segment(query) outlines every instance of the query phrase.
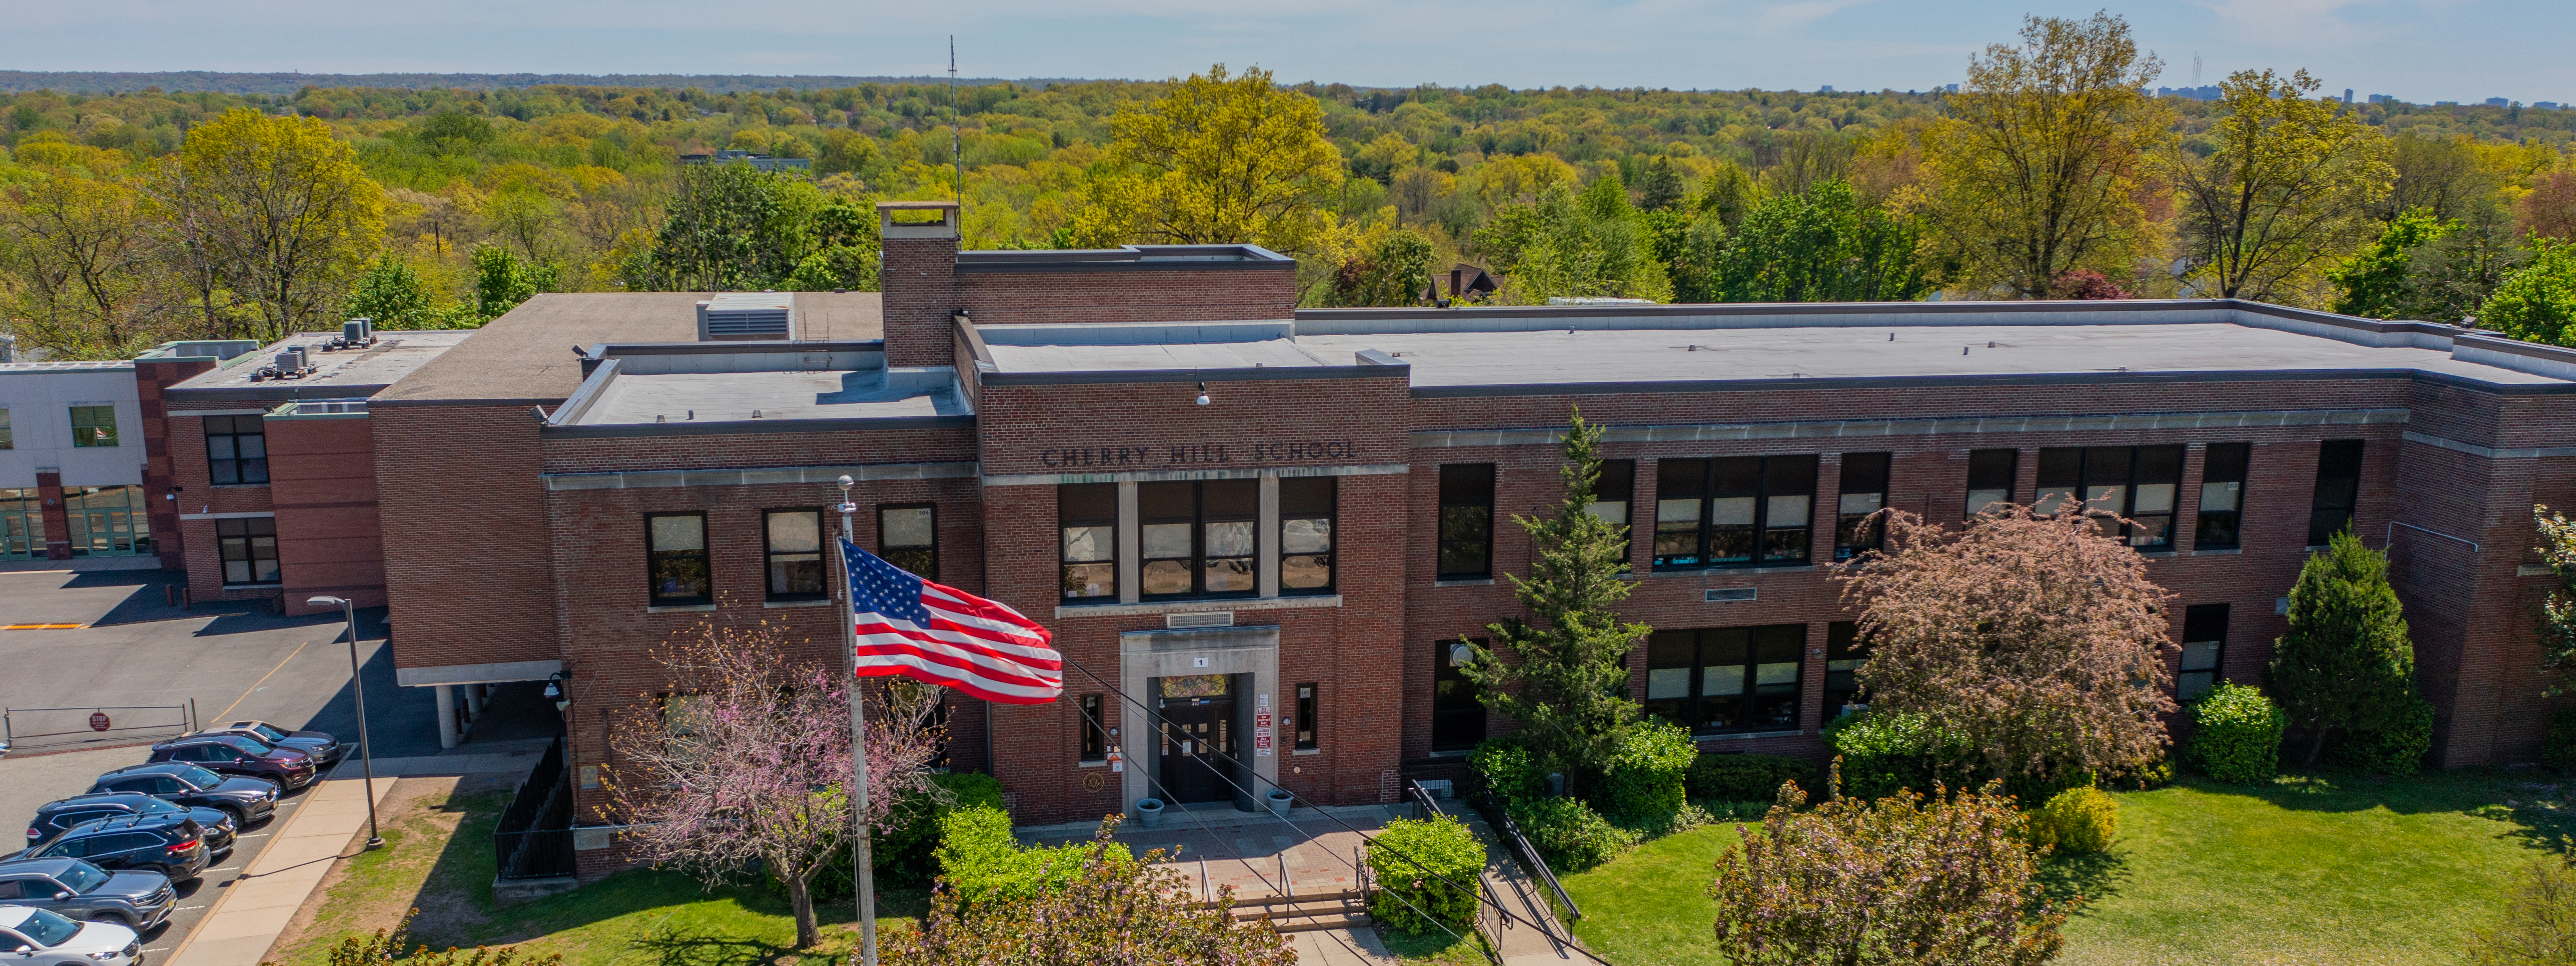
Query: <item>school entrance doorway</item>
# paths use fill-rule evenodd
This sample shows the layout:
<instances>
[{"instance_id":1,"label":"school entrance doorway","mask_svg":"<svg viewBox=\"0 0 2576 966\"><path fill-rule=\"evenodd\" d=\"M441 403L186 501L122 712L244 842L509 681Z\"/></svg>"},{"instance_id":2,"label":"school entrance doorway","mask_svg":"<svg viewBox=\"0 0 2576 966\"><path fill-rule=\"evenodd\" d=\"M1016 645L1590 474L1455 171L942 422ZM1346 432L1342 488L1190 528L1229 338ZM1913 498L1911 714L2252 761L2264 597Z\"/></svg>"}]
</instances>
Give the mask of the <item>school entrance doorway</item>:
<instances>
[{"instance_id":1,"label":"school entrance doorway","mask_svg":"<svg viewBox=\"0 0 2576 966\"><path fill-rule=\"evenodd\" d=\"M1157 678L1156 701L1159 754L1156 777L1175 804L1232 801L1239 797L1235 787L1241 780L1234 765L1238 757L1233 675L1200 675Z\"/></svg>"}]
</instances>

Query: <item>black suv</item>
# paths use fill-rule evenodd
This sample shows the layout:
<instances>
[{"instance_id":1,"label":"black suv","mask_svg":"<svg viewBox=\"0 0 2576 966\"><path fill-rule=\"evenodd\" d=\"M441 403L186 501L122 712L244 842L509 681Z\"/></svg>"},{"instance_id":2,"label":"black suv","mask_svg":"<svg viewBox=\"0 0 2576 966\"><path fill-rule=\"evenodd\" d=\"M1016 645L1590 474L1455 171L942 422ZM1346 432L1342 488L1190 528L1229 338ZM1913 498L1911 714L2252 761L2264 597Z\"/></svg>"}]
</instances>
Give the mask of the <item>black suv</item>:
<instances>
[{"instance_id":1,"label":"black suv","mask_svg":"<svg viewBox=\"0 0 2576 966\"><path fill-rule=\"evenodd\" d=\"M82 859L52 858L0 863L0 904L32 906L73 919L117 923L141 933L164 923L175 905L176 895L168 877L149 871L107 871Z\"/></svg>"},{"instance_id":2,"label":"black suv","mask_svg":"<svg viewBox=\"0 0 2576 966\"><path fill-rule=\"evenodd\" d=\"M216 772L266 778L288 790L300 789L317 776L316 758L306 752L273 746L252 739L231 735L178 738L151 746L150 762L184 762L194 764Z\"/></svg>"},{"instance_id":3,"label":"black suv","mask_svg":"<svg viewBox=\"0 0 2576 966\"><path fill-rule=\"evenodd\" d=\"M209 850L219 858L231 851L239 826L232 813L216 808L183 806L141 793L123 792L81 795L47 804L41 807L27 830L28 846L38 846L67 830L90 821L127 815L180 814L195 820L204 832Z\"/></svg>"},{"instance_id":4,"label":"black suv","mask_svg":"<svg viewBox=\"0 0 2576 966\"><path fill-rule=\"evenodd\" d=\"M224 777L195 765L171 762L128 766L102 774L87 793L133 792L143 794L185 806L217 808L231 814L238 828L266 819L273 813L279 792L278 786L262 778Z\"/></svg>"},{"instance_id":5,"label":"black suv","mask_svg":"<svg viewBox=\"0 0 2576 966\"><path fill-rule=\"evenodd\" d=\"M64 833L46 846L17 854L13 859L80 858L106 869L145 869L157 871L175 881L195 880L212 860L197 823L183 815L113 817L84 824Z\"/></svg>"}]
</instances>

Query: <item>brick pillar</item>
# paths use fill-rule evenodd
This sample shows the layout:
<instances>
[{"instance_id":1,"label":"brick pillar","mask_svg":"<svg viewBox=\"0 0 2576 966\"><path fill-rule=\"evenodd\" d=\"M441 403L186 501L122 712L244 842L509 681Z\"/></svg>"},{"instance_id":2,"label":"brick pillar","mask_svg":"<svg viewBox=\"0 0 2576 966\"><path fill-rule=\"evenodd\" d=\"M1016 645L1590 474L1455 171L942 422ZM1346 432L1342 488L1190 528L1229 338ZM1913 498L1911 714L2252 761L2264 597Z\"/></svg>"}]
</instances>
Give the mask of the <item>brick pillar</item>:
<instances>
[{"instance_id":1,"label":"brick pillar","mask_svg":"<svg viewBox=\"0 0 2576 966\"><path fill-rule=\"evenodd\" d=\"M47 559L68 560L72 556L67 512L63 502L63 492L60 470L41 467L36 474L45 528L45 551Z\"/></svg>"},{"instance_id":2,"label":"brick pillar","mask_svg":"<svg viewBox=\"0 0 2576 966\"><path fill-rule=\"evenodd\" d=\"M139 357L135 367L146 459L143 472L148 525L162 570L184 571L186 567L183 539L179 525L177 504L171 497L175 490L165 389L217 366L215 358L203 356Z\"/></svg>"},{"instance_id":3,"label":"brick pillar","mask_svg":"<svg viewBox=\"0 0 2576 966\"><path fill-rule=\"evenodd\" d=\"M888 365L910 367L955 365L953 317L958 307L954 278L959 243L958 206L953 202L882 202L877 205L881 233L883 330ZM936 214L937 222L912 222Z\"/></svg>"}]
</instances>

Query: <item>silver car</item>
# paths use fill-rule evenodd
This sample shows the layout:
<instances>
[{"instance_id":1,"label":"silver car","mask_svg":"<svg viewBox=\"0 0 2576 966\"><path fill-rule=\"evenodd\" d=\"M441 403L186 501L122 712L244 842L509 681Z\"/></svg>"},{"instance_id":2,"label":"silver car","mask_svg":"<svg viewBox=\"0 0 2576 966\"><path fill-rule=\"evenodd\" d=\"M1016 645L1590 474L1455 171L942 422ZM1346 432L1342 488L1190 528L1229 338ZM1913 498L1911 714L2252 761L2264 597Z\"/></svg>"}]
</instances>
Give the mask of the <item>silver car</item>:
<instances>
[{"instance_id":1,"label":"silver car","mask_svg":"<svg viewBox=\"0 0 2576 966\"><path fill-rule=\"evenodd\" d=\"M22 906L0 905L0 961L17 966L143 966L145 959L137 932L124 926L98 922L78 922L49 911Z\"/></svg>"}]
</instances>

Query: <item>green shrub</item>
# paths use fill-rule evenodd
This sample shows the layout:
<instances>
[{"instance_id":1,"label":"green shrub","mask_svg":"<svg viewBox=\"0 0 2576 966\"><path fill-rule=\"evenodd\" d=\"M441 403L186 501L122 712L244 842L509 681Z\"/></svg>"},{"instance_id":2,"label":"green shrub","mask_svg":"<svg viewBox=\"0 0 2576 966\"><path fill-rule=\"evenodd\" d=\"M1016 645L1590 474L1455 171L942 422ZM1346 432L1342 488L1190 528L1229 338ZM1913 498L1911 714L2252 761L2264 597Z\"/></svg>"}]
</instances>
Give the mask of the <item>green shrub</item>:
<instances>
[{"instance_id":1,"label":"green shrub","mask_svg":"<svg viewBox=\"0 0 2576 966\"><path fill-rule=\"evenodd\" d=\"M1613 825L1577 798L1542 798L1510 812L1513 820L1553 870L1562 873L1582 872L1614 858L1637 841L1636 834Z\"/></svg>"},{"instance_id":2,"label":"green shrub","mask_svg":"<svg viewBox=\"0 0 2576 966\"><path fill-rule=\"evenodd\" d=\"M1012 834L1009 815L998 807L980 804L953 809L938 817L939 841L933 851L943 880L969 904L999 899L1022 899L1059 889L1078 875L1089 845L1078 843L1055 847L1022 848ZM1125 845L1112 843L1109 847L1113 856L1123 861L1133 857Z\"/></svg>"},{"instance_id":3,"label":"green shrub","mask_svg":"<svg viewBox=\"0 0 2576 966\"><path fill-rule=\"evenodd\" d=\"M2394 726L2383 730L2353 734L2343 744L2343 757L2352 763L2386 775L2411 775L2418 771L2424 757L2431 749L2436 710L2429 702L2417 696L2412 705Z\"/></svg>"},{"instance_id":4,"label":"green shrub","mask_svg":"<svg viewBox=\"0 0 2576 966\"><path fill-rule=\"evenodd\" d=\"M1608 813L1626 824L1665 824L1686 802L1686 776L1699 753L1688 729L1667 722L1651 719L1640 724L1612 758L1604 776Z\"/></svg>"},{"instance_id":5,"label":"green shrub","mask_svg":"<svg viewBox=\"0 0 2576 966\"><path fill-rule=\"evenodd\" d=\"M2195 765L2211 777L2227 783L2250 785L2269 781L2278 771L2279 752L2287 716L2256 688L2226 681L2190 706L2196 730L2190 746Z\"/></svg>"},{"instance_id":6,"label":"green shrub","mask_svg":"<svg viewBox=\"0 0 2576 966\"><path fill-rule=\"evenodd\" d=\"M1464 935L1475 919L1480 904L1476 891L1487 854L1482 844L1466 826L1445 816L1426 821L1396 818L1371 839L1367 860L1379 890L1368 899L1371 918L1400 931L1419 934L1440 933L1443 928Z\"/></svg>"},{"instance_id":7,"label":"green shrub","mask_svg":"<svg viewBox=\"0 0 2576 966\"><path fill-rule=\"evenodd\" d=\"M871 842L871 853L880 886L915 886L927 884L938 871L932 852L939 839L938 818L956 808L983 805L998 809L1003 805L1001 784L995 777L980 773L950 773L930 776L931 785L946 796L926 790L904 795L890 812L889 828L877 830ZM818 901L851 896L854 889L849 850L842 849L812 877L808 887ZM786 895L785 885L772 876L767 878L771 893Z\"/></svg>"},{"instance_id":8,"label":"green shrub","mask_svg":"<svg viewBox=\"0 0 2576 966\"><path fill-rule=\"evenodd\" d=\"M2174 765L2169 757L2159 757L2154 760L2138 766L2105 774L2101 777L2100 787L2140 791L2157 789L2171 783L2174 777Z\"/></svg>"},{"instance_id":9,"label":"green shrub","mask_svg":"<svg viewBox=\"0 0 2576 966\"><path fill-rule=\"evenodd\" d=\"M1548 758L1511 737L1484 740L1469 754L1468 761L1475 782L1491 793L1507 808L1547 798L1549 794L1546 781L1547 774L1563 771Z\"/></svg>"},{"instance_id":10,"label":"green shrub","mask_svg":"<svg viewBox=\"0 0 2576 966\"><path fill-rule=\"evenodd\" d=\"M1936 781L1960 787L1982 772L1982 758L1963 735L1936 730L1923 716L1872 711L1838 717L1823 730L1829 743L1841 758L1842 794L1872 800L1908 788L1929 794Z\"/></svg>"},{"instance_id":11,"label":"green shrub","mask_svg":"<svg viewBox=\"0 0 2576 966\"><path fill-rule=\"evenodd\" d=\"M2058 852L2072 854L2101 852L2107 849L2118 832L2120 806L2116 799L2094 787L2084 786L2068 789L2047 800L2045 806L2028 814L2029 835L2033 846L2054 846Z\"/></svg>"},{"instance_id":12,"label":"green shrub","mask_svg":"<svg viewBox=\"0 0 2576 966\"><path fill-rule=\"evenodd\" d=\"M1713 802L1760 802L1767 806L1776 796L1782 783L1795 781L1803 790L1812 791L1817 787L1815 763L1803 758L1738 753L1734 754L1702 754L1691 765L1687 779L1690 796L1694 799Z\"/></svg>"},{"instance_id":13,"label":"green shrub","mask_svg":"<svg viewBox=\"0 0 2576 966\"><path fill-rule=\"evenodd\" d=\"M2543 750L2543 762L2552 768L2564 772L2576 771L2576 707L2560 708L2553 713Z\"/></svg>"}]
</instances>

